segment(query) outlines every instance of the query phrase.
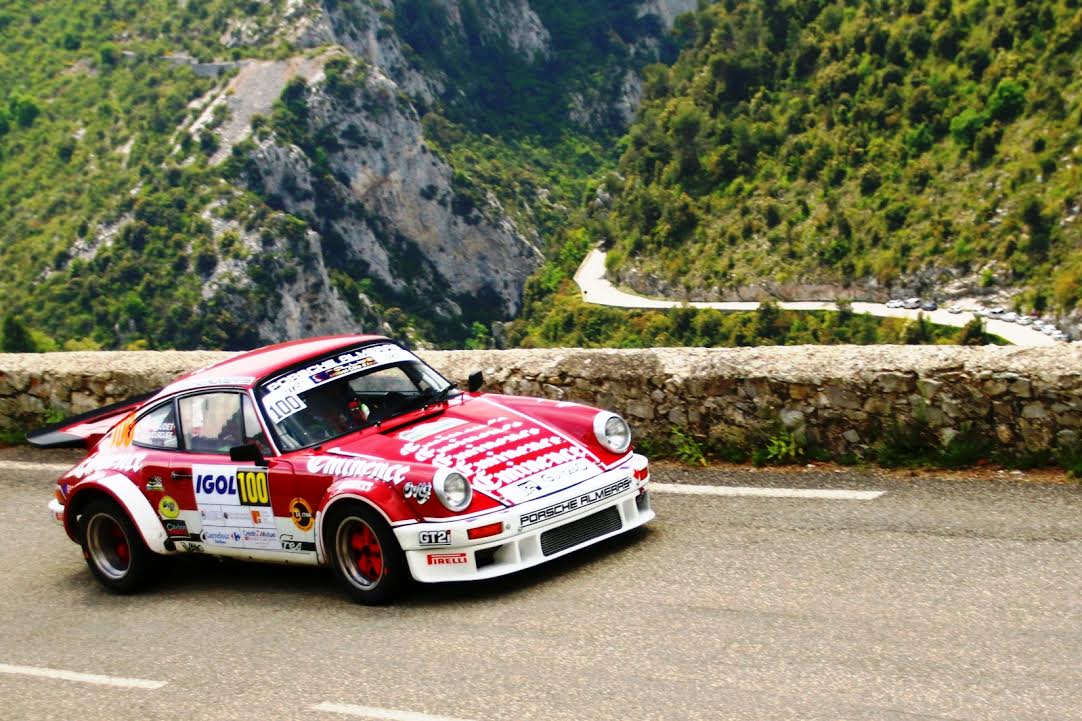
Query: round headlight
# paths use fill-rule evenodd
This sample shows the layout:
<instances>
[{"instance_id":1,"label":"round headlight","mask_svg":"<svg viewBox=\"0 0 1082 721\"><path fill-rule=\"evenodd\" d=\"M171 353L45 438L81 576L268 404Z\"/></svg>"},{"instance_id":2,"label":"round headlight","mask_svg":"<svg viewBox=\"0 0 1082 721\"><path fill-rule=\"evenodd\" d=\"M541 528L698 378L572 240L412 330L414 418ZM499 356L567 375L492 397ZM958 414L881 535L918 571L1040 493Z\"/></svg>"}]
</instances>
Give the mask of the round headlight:
<instances>
[{"instance_id":1,"label":"round headlight","mask_svg":"<svg viewBox=\"0 0 1082 721\"><path fill-rule=\"evenodd\" d=\"M450 511L461 511L468 507L472 499L472 488L467 478L459 472L447 469L439 469L436 473L433 480L433 488L440 501Z\"/></svg>"},{"instance_id":2,"label":"round headlight","mask_svg":"<svg viewBox=\"0 0 1082 721\"><path fill-rule=\"evenodd\" d=\"M631 434L630 427L619 415L609 412L600 412L594 419L594 432L599 443L611 452L619 454L627 451L631 443Z\"/></svg>"}]
</instances>

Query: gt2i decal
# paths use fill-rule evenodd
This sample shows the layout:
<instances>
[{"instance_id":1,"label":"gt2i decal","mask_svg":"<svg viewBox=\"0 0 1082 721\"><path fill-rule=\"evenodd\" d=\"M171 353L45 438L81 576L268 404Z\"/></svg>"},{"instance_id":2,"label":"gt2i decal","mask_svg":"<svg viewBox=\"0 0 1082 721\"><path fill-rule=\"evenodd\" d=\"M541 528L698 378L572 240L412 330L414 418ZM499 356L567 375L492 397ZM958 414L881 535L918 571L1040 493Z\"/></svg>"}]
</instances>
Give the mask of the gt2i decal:
<instances>
[{"instance_id":1,"label":"gt2i decal","mask_svg":"<svg viewBox=\"0 0 1082 721\"><path fill-rule=\"evenodd\" d=\"M599 489L583 494L535 511L520 516L520 526L524 528L588 506L619 494L630 489L632 484L631 478L626 478Z\"/></svg>"},{"instance_id":2,"label":"gt2i decal","mask_svg":"<svg viewBox=\"0 0 1082 721\"><path fill-rule=\"evenodd\" d=\"M308 532L313 528L314 518L311 507L304 498L294 498L290 503L291 518L297 529L303 532Z\"/></svg>"},{"instance_id":3,"label":"gt2i decal","mask_svg":"<svg viewBox=\"0 0 1082 721\"><path fill-rule=\"evenodd\" d=\"M451 530L432 530L430 531L421 531L418 535L418 544L424 546L451 545Z\"/></svg>"},{"instance_id":4,"label":"gt2i decal","mask_svg":"<svg viewBox=\"0 0 1082 721\"><path fill-rule=\"evenodd\" d=\"M203 541L209 545L261 550L281 550L270 500L270 479L266 469L219 465L193 465L193 482L196 501L203 523Z\"/></svg>"}]
</instances>

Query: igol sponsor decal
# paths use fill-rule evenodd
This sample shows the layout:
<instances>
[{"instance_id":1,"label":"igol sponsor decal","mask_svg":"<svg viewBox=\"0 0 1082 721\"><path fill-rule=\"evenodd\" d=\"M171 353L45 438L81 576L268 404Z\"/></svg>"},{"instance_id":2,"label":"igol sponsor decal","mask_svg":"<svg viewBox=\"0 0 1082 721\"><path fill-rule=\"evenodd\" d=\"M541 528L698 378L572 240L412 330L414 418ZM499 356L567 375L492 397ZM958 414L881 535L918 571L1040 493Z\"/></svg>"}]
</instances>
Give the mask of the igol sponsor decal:
<instances>
[{"instance_id":1,"label":"igol sponsor decal","mask_svg":"<svg viewBox=\"0 0 1082 721\"><path fill-rule=\"evenodd\" d=\"M632 478L625 478L602 488L594 490L538 510L520 516L520 526L525 527L530 526L588 506L606 499L630 489L632 482Z\"/></svg>"},{"instance_id":2,"label":"igol sponsor decal","mask_svg":"<svg viewBox=\"0 0 1082 721\"><path fill-rule=\"evenodd\" d=\"M427 565L451 565L466 564L468 561L466 552L460 553L436 553L427 555Z\"/></svg>"},{"instance_id":3,"label":"igol sponsor decal","mask_svg":"<svg viewBox=\"0 0 1082 721\"><path fill-rule=\"evenodd\" d=\"M166 519L174 519L178 518L180 511L179 506L175 499L170 496L165 496L159 500L158 510L162 517Z\"/></svg>"},{"instance_id":4,"label":"igol sponsor decal","mask_svg":"<svg viewBox=\"0 0 1082 721\"><path fill-rule=\"evenodd\" d=\"M294 498L290 503L290 511L292 520L297 529L303 532L310 531L313 525L314 519L311 507L304 498Z\"/></svg>"}]
</instances>

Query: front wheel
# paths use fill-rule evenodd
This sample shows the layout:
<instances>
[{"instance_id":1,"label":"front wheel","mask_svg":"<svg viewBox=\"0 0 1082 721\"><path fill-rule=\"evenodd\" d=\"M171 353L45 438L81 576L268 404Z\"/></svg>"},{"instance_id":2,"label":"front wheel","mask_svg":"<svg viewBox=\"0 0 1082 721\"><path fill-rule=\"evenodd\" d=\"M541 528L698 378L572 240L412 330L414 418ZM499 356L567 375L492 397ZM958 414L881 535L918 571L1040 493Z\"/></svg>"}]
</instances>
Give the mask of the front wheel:
<instances>
[{"instance_id":1,"label":"front wheel","mask_svg":"<svg viewBox=\"0 0 1082 721\"><path fill-rule=\"evenodd\" d=\"M389 602L402 591L409 577L405 556L389 526L373 509L358 503L349 503L332 510L324 524L324 541L331 566L338 581L353 600L370 605L377 605Z\"/></svg>"},{"instance_id":2,"label":"front wheel","mask_svg":"<svg viewBox=\"0 0 1082 721\"><path fill-rule=\"evenodd\" d=\"M146 586L152 580L154 567L153 554L146 546L140 534L126 513L114 501L99 499L90 502L80 516L80 540L84 557L93 575L109 590L116 593L132 593Z\"/></svg>"}]
</instances>

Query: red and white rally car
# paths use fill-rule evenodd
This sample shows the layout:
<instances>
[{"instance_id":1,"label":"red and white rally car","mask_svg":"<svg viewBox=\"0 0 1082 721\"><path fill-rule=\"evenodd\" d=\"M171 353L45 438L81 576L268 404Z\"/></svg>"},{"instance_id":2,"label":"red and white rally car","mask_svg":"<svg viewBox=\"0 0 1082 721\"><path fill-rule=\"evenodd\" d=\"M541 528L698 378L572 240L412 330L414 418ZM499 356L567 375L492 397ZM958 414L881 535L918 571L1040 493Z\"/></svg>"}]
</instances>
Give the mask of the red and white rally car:
<instances>
[{"instance_id":1,"label":"red and white rally car","mask_svg":"<svg viewBox=\"0 0 1082 721\"><path fill-rule=\"evenodd\" d=\"M272 562L329 565L348 593L363 603L379 603L391 599L409 577L425 582L488 578L530 567L644 524L654 517L647 490L648 459L632 452L629 426L618 415L572 403L479 393L480 373L471 376L468 392L462 392L410 352L384 337L336 336L284 343L252 351L187 375L149 397L92 412L31 434L27 440L39 447L86 446L90 455L60 478L49 510L74 542L80 543L91 571L109 590L134 591L153 575L156 554L201 553Z\"/></svg>"}]
</instances>

